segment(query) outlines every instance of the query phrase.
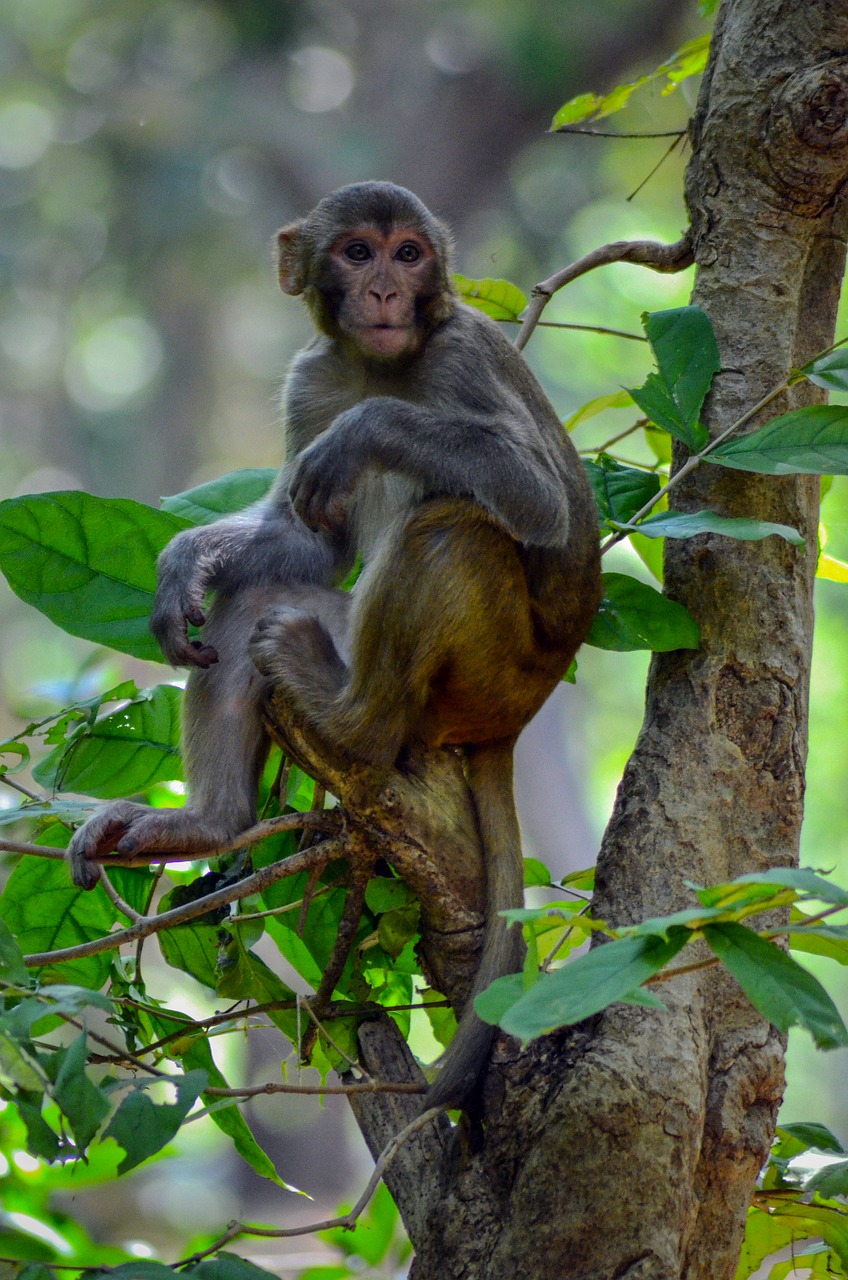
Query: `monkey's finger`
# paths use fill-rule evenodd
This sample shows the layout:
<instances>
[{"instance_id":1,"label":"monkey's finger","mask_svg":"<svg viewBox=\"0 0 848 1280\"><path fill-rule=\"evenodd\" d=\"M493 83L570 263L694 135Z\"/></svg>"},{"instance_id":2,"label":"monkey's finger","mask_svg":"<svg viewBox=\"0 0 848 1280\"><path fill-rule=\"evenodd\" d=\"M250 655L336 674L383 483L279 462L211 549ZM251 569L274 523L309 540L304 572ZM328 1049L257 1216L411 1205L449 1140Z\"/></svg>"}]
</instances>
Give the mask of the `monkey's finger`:
<instances>
[{"instance_id":1,"label":"monkey's finger","mask_svg":"<svg viewBox=\"0 0 848 1280\"><path fill-rule=\"evenodd\" d=\"M205 622L205 614L202 609L196 606L189 606L185 612L185 616L188 622L197 627L203 626Z\"/></svg>"},{"instance_id":2,"label":"monkey's finger","mask_svg":"<svg viewBox=\"0 0 848 1280\"><path fill-rule=\"evenodd\" d=\"M219 662L219 656L217 651L213 646L205 645L200 641L194 640L189 642L186 652L186 655L193 664L204 669Z\"/></svg>"}]
</instances>

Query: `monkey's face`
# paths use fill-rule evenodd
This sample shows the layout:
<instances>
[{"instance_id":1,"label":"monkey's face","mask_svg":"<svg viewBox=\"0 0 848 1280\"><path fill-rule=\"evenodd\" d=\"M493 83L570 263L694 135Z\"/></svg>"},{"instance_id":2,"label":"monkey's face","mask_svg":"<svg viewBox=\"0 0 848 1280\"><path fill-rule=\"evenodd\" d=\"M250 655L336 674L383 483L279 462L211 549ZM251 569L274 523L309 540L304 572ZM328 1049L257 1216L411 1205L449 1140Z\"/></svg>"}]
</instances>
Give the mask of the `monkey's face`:
<instances>
[{"instance_id":1,"label":"monkey's face","mask_svg":"<svg viewBox=\"0 0 848 1280\"><path fill-rule=\"evenodd\" d=\"M424 307L440 291L438 258L430 242L417 228L399 226L385 233L374 226L365 225L341 236L329 250L328 273L331 281L329 293L336 302L335 320L339 330L365 357L390 362L407 358L416 353L427 336L428 327L424 319Z\"/></svg>"}]
</instances>

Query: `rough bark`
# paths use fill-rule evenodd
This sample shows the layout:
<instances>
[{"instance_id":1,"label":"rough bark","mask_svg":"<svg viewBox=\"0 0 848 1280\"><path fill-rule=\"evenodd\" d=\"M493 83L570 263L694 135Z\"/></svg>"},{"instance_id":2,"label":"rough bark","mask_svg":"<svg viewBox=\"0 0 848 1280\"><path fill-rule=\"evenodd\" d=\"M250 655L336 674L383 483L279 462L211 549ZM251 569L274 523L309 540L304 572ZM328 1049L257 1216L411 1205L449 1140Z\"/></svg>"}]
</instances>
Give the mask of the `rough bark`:
<instances>
[{"instance_id":1,"label":"rough bark","mask_svg":"<svg viewBox=\"0 0 848 1280\"><path fill-rule=\"evenodd\" d=\"M667 1012L618 1005L587 1025L536 1042L524 1051L502 1038L486 1082L484 1137L468 1151L445 1124L403 1151L386 1175L416 1245L415 1280L592 1278L723 1280L733 1275L754 1179L768 1149L783 1083L782 1042L719 970L666 984ZM691 905L686 879L707 883L796 860L802 814L819 481L761 478L702 464L673 493L672 508L756 516L796 526L808 539L801 551L775 537L752 545L709 535L668 544L665 589L689 607L701 626L702 649L657 657L651 667L644 727L621 784L599 861L596 913L618 925ZM848 14L841 0L724 0L694 121L687 192L698 272L694 298L713 319L723 360L704 418L713 434L722 430L832 339L848 229ZM364 817L394 846L417 847L402 870L417 878L434 930L428 942L435 957L448 938L467 938L479 900L479 864L463 856L458 880L431 841L446 829L456 853L469 827L453 766L432 762L451 777L449 819L421 800L428 787L418 779L424 828L404 825L417 817L409 795L387 815L373 794ZM358 1100L357 1117L375 1151L416 1107L408 1100ZM372 1023L362 1046L370 1067L409 1079L415 1068L400 1052L391 1029ZM804 384L769 412L812 402L819 393ZM463 987L454 955L443 971L450 994Z\"/></svg>"}]
</instances>

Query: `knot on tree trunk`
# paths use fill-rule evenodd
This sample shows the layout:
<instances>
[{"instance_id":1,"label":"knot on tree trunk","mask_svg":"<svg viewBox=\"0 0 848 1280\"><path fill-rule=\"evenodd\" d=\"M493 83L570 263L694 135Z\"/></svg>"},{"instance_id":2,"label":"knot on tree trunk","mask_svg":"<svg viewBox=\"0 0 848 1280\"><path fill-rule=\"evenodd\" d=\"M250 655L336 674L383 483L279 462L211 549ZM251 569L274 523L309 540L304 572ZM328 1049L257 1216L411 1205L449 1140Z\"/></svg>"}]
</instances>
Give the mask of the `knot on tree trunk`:
<instances>
[{"instance_id":1,"label":"knot on tree trunk","mask_svg":"<svg viewBox=\"0 0 848 1280\"><path fill-rule=\"evenodd\" d=\"M771 176L771 184L786 207L802 217L819 217L848 177L848 59L840 57L803 69L788 77L774 96L766 121L764 154Z\"/></svg>"}]
</instances>

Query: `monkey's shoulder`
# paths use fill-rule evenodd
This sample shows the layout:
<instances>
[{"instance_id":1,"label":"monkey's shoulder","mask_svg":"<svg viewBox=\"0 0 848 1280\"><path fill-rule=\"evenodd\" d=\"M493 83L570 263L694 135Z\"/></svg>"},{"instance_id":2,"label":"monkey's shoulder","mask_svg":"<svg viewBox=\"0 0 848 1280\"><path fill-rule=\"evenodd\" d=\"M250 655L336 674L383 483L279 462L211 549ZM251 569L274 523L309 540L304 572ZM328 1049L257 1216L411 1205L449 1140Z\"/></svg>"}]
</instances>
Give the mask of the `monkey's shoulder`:
<instances>
[{"instance_id":1,"label":"monkey's shoulder","mask_svg":"<svg viewBox=\"0 0 848 1280\"><path fill-rule=\"evenodd\" d=\"M556 416L555 411L541 385L521 353L503 331L499 324L477 308L458 301L454 314L432 335L429 353L455 374L458 382L462 387L481 388L485 385L508 390L525 402L534 416Z\"/></svg>"}]
</instances>

